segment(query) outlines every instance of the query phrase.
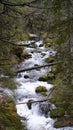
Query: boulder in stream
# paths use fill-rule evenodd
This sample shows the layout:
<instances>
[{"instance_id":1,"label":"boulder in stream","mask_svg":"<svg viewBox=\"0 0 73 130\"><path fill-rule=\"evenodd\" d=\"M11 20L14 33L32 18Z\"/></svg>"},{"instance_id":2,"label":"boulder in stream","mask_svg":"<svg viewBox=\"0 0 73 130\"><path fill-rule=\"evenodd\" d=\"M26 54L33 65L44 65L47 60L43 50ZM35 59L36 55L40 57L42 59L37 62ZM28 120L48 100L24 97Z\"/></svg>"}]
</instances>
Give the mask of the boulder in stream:
<instances>
[{"instance_id":1,"label":"boulder in stream","mask_svg":"<svg viewBox=\"0 0 73 130\"><path fill-rule=\"evenodd\" d=\"M35 91L38 93L45 92L47 92L47 90L45 86L38 86Z\"/></svg>"}]
</instances>

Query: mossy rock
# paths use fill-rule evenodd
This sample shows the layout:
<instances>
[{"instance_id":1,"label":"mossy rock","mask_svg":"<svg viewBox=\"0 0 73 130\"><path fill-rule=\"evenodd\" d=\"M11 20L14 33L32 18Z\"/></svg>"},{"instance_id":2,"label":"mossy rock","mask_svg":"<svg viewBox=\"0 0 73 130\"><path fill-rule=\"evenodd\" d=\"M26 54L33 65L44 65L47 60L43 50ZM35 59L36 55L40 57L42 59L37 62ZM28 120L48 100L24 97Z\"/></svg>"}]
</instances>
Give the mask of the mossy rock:
<instances>
[{"instance_id":1,"label":"mossy rock","mask_svg":"<svg viewBox=\"0 0 73 130\"><path fill-rule=\"evenodd\" d=\"M59 73L58 72L57 67L56 66L52 66L51 68L51 72L55 74Z\"/></svg>"},{"instance_id":2,"label":"mossy rock","mask_svg":"<svg viewBox=\"0 0 73 130\"><path fill-rule=\"evenodd\" d=\"M40 44L39 47L43 47L43 44Z\"/></svg>"},{"instance_id":3,"label":"mossy rock","mask_svg":"<svg viewBox=\"0 0 73 130\"><path fill-rule=\"evenodd\" d=\"M70 127L68 126L73 127L73 118L67 117L61 117L63 118L59 118L54 124L55 129L56 128L68 127Z\"/></svg>"},{"instance_id":4,"label":"mossy rock","mask_svg":"<svg viewBox=\"0 0 73 130\"><path fill-rule=\"evenodd\" d=\"M44 56L47 54L43 52L42 51L41 55Z\"/></svg>"},{"instance_id":5,"label":"mossy rock","mask_svg":"<svg viewBox=\"0 0 73 130\"><path fill-rule=\"evenodd\" d=\"M53 41L52 38L47 37L45 40L46 40L46 43L51 43L52 45Z\"/></svg>"},{"instance_id":6,"label":"mossy rock","mask_svg":"<svg viewBox=\"0 0 73 130\"><path fill-rule=\"evenodd\" d=\"M30 47L33 48L37 48L37 45L32 43Z\"/></svg>"},{"instance_id":7,"label":"mossy rock","mask_svg":"<svg viewBox=\"0 0 73 130\"><path fill-rule=\"evenodd\" d=\"M47 92L47 90L45 86L38 86L35 91L38 93Z\"/></svg>"},{"instance_id":8,"label":"mossy rock","mask_svg":"<svg viewBox=\"0 0 73 130\"><path fill-rule=\"evenodd\" d=\"M51 118L61 117L64 116L65 110L62 108L58 108L60 107L53 109L50 111L50 114Z\"/></svg>"},{"instance_id":9,"label":"mossy rock","mask_svg":"<svg viewBox=\"0 0 73 130\"><path fill-rule=\"evenodd\" d=\"M54 80L55 78L55 74L51 72L50 72L47 74L48 80Z\"/></svg>"},{"instance_id":10,"label":"mossy rock","mask_svg":"<svg viewBox=\"0 0 73 130\"><path fill-rule=\"evenodd\" d=\"M47 96L47 93L46 92L42 92L41 93L43 96Z\"/></svg>"},{"instance_id":11,"label":"mossy rock","mask_svg":"<svg viewBox=\"0 0 73 130\"><path fill-rule=\"evenodd\" d=\"M28 59L32 57L31 54L27 53L28 52L24 52L22 53L20 58L23 60L24 59Z\"/></svg>"},{"instance_id":12,"label":"mossy rock","mask_svg":"<svg viewBox=\"0 0 73 130\"><path fill-rule=\"evenodd\" d=\"M45 48L51 47L52 45L53 44L49 42L44 44L45 46Z\"/></svg>"},{"instance_id":13,"label":"mossy rock","mask_svg":"<svg viewBox=\"0 0 73 130\"><path fill-rule=\"evenodd\" d=\"M55 58L53 57L49 57L45 59L46 64L47 63L51 63L54 62Z\"/></svg>"},{"instance_id":14,"label":"mossy rock","mask_svg":"<svg viewBox=\"0 0 73 130\"><path fill-rule=\"evenodd\" d=\"M56 100L54 97L52 97L49 99L51 103L55 104Z\"/></svg>"},{"instance_id":15,"label":"mossy rock","mask_svg":"<svg viewBox=\"0 0 73 130\"><path fill-rule=\"evenodd\" d=\"M47 75L41 75L38 80L41 81L47 81L48 79Z\"/></svg>"}]
</instances>

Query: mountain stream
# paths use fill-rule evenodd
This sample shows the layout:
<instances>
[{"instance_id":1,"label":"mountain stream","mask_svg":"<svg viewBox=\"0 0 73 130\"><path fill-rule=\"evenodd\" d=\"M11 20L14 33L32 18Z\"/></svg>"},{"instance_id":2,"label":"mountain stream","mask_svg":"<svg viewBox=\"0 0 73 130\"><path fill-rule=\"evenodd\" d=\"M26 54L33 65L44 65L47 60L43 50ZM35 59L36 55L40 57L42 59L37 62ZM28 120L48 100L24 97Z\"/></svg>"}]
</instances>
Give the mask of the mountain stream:
<instances>
[{"instance_id":1,"label":"mountain stream","mask_svg":"<svg viewBox=\"0 0 73 130\"><path fill-rule=\"evenodd\" d=\"M19 84L18 88L15 91L15 92L17 99L18 104L16 105L17 111L17 112L23 119L22 121L23 123L26 122L27 128L29 130L57 130L56 128L53 127L54 121L56 120L54 120L50 117L50 113L48 109L49 105L51 106L50 109L53 107L56 107L52 104L48 102L50 101L40 102L36 102L32 103L30 107L28 106L27 102L32 101L44 100L47 96L45 97L42 95L35 92L36 87L41 86L45 86L47 89L49 95L50 91L50 88L52 88L52 84L50 84L45 81L40 81L38 80L40 76L49 73L47 72L51 70L51 67L42 67L44 68L32 70L19 73L17 76L16 80ZM31 58L25 60L18 66L22 69L24 69L32 67L46 64L45 61L46 58L51 55L55 55L55 51L50 47L51 48L46 48L43 46L39 46L43 44L43 41L39 40L41 41L39 41L35 43L37 47L35 48L32 47L32 45L29 47L24 47L24 50L30 54L31 54ZM66 127L64 128L59 128L58 130L69 130L73 130L73 128ZM20 104L23 103L25 104Z\"/></svg>"}]
</instances>

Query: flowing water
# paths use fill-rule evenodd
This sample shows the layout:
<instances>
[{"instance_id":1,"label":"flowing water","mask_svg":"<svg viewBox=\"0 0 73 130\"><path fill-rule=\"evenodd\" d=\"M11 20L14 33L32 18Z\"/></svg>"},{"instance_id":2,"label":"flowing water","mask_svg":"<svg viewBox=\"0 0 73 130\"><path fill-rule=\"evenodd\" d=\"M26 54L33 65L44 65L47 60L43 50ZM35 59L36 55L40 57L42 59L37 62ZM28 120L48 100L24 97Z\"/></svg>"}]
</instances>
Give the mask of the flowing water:
<instances>
[{"instance_id":1,"label":"flowing water","mask_svg":"<svg viewBox=\"0 0 73 130\"><path fill-rule=\"evenodd\" d=\"M52 69L49 67L45 67L47 68L43 68L35 70L28 71L18 74L16 81L20 84L15 92L15 93L17 97L17 102L19 103L23 103L24 101L24 104L18 104L16 105L17 109L17 113L22 117L23 117L23 121L21 122L26 122L28 130L57 130L56 128L53 127L54 121L54 120L50 118L49 109L48 109L50 105L50 110L52 107L56 107L52 104L52 105L48 102L40 102L32 103L29 108L27 102L29 101L33 101L42 100L47 97L45 97L40 94L38 94L35 92L36 86L37 88L40 84L42 87L42 85L46 87L49 94L52 85L46 82L40 81L38 79L41 75L46 74L48 74L46 73ZM45 48L44 46L40 47L39 47L42 42L43 41L39 41L37 42L36 43L37 47L36 48L32 48L32 46L28 47L29 48L25 47L24 46L24 50L28 52L28 53L32 55L32 57L24 61L19 65L21 69L25 68L29 68L34 66L43 65L45 64L45 58L46 58L51 55L55 55L55 50L54 52L52 48ZM60 130L73 130L73 128L66 127L68 128L63 128L57 129Z\"/></svg>"}]
</instances>

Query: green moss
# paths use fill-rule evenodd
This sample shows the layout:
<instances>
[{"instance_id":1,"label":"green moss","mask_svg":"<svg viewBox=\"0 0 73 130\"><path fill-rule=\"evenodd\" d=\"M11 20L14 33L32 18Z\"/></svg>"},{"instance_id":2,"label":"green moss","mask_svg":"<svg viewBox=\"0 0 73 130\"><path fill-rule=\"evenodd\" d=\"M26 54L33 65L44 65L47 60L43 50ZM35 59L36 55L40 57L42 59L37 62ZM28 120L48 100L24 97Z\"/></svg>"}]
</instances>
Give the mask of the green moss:
<instances>
[{"instance_id":1,"label":"green moss","mask_svg":"<svg viewBox=\"0 0 73 130\"><path fill-rule=\"evenodd\" d=\"M13 79L8 77L9 78L4 77L2 78L0 78L0 82L3 88L15 89L17 87L17 83L16 82L15 83Z\"/></svg>"},{"instance_id":2,"label":"green moss","mask_svg":"<svg viewBox=\"0 0 73 130\"><path fill-rule=\"evenodd\" d=\"M42 81L47 81L48 79L47 75L41 75L39 79L37 80Z\"/></svg>"},{"instance_id":3,"label":"green moss","mask_svg":"<svg viewBox=\"0 0 73 130\"><path fill-rule=\"evenodd\" d=\"M50 42L44 44L45 46L45 48L51 47L52 45L52 43L48 43Z\"/></svg>"},{"instance_id":4,"label":"green moss","mask_svg":"<svg viewBox=\"0 0 73 130\"><path fill-rule=\"evenodd\" d=\"M55 74L59 73L58 72L57 67L56 66L52 66L51 68L51 72Z\"/></svg>"},{"instance_id":5,"label":"green moss","mask_svg":"<svg viewBox=\"0 0 73 130\"><path fill-rule=\"evenodd\" d=\"M54 62L55 58L53 57L50 57L46 58L45 62L47 63L51 63Z\"/></svg>"},{"instance_id":6,"label":"green moss","mask_svg":"<svg viewBox=\"0 0 73 130\"><path fill-rule=\"evenodd\" d=\"M20 58L22 53L23 53L23 48L18 46L12 48L12 53L16 55L16 56Z\"/></svg>"},{"instance_id":7,"label":"green moss","mask_svg":"<svg viewBox=\"0 0 73 130\"><path fill-rule=\"evenodd\" d=\"M44 92L40 93L44 96L47 96L46 92Z\"/></svg>"},{"instance_id":8,"label":"green moss","mask_svg":"<svg viewBox=\"0 0 73 130\"><path fill-rule=\"evenodd\" d=\"M53 40L49 38L47 38L46 37L45 42L44 44L46 48L51 47L53 44Z\"/></svg>"},{"instance_id":9,"label":"green moss","mask_svg":"<svg viewBox=\"0 0 73 130\"><path fill-rule=\"evenodd\" d=\"M4 72L4 75L12 77L16 76L16 72L15 69L8 67L10 68L6 68L3 72Z\"/></svg>"},{"instance_id":10,"label":"green moss","mask_svg":"<svg viewBox=\"0 0 73 130\"><path fill-rule=\"evenodd\" d=\"M24 52L20 55L22 56L19 58L23 59L21 60L31 58L31 54L27 53L28 52Z\"/></svg>"},{"instance_id":11,"label":"green moss","mask_svg":"<svg viewBox=\"0 0 73 130\"><path fill-rule=\"evenodd\" d=\"M64 115L65 111L63 108L58 108L60 107L53 109L50 111L50 115L52 118L61 117Z\"/></svg>"},{"instance_id":12,"label":"green moss","mask_svg":"<svg viewBox=\"0 0 73 130\"><path fill-rule=\"evenodd\" d=\"M38 93L43 92L47 92L47 90L45 86L38 86L35 91Z\"/></svg>"},{"instance_id":13,"label":"green moss","mask_svg":"<svg viewBox=\"0 0 73 130\"><path fill-rule=\"evenodd\" d=\"M62 123L62 121L56 121L54 124L55 129L56 128L59 128L64 127Z\"/></svg>"},{"instance_id":14,"label":"green moss","mask_svg":"<svg viewBox=\"0 0 73 130\"><path fill-rule=\"evenodd\" d=\"M4 129L8 130L22 130L22 126L20 122L20 118L17 114L15 106L13 103L9 103L6 105L1 105L0 108L0 126L5 128L3 129L6 130Z\"/></svg>"},{"instance_id":15,"label":"green moss","mask_svg":"<svg viewBox=\"0 0 73 130\"><path fill-rule=\"evenodd\" d=\"M52 72L50 72L47 74L48 80L54 80L55 78L55 74Z\"/></svg>"},{"instance_id":16,"label":"green moss","mask_svg":"<svg viewBox=\"0 0 73 130\"><path fill-rule=\"evenodd\" d=\"M73 118L65 117L61 117L63 118L59 118L54 124L55 129L56 128L60 128L65 127L73 126Z\"/></svg>"}]
</instances>

